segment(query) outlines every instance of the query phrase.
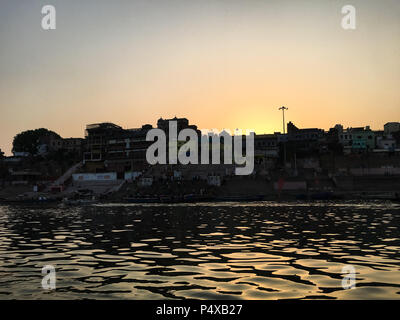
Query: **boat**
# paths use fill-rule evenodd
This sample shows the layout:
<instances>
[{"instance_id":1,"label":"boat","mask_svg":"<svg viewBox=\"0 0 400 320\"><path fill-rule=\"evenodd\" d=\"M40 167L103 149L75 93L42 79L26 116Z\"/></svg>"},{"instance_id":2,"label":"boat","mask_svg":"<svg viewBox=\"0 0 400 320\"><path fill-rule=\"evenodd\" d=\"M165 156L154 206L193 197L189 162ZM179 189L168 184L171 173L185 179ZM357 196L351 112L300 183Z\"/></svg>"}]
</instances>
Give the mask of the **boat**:
<instances>
[{"instance_id":1,"label":"boat","mask_svg":"<svg viewBox=\"0 0 400 320\"><path fill-rule=\"evenodd\" d=\"M164 203L173 203L177 201L177 199L176 199L172 196L165 195L161 195L159 198L159 202Z\"/></svg>"},{"instance_id":2,"label":"boat","mask_svg":"<svg viewBox=\"0 0 400 320\"><path fill-rule=\"evenodd\" d=\"M296 195L296 200L304 201L315 200L339 200L343 199L343 197L337 194L332 191L319 191L321 192L308 193L304 193Z\"/></svg>"},{"instance_id":3,"label":"boat","mask_svg":"<svg viewBox=\"0 0 400 320\"><path fill-rule=\"evenodd\" d=\"M334 193L330 191L326 191L328 192L319 192L311 194L310 197L311 200L332 200L336 197L334 197Z\"/></svg>"},{"instance_id":4,"label":"boat","mask_svg":"<svg viewBox=\"0 0 400 320\"><path fill-rule=\"evenodd\" d=\"M76 205L80 206L85 205L90 205L98 203L99 202L95 199L63 199L62 203L65 205Z\"/></svg>"},{"instance_id":5,"label":"boat","mask_svg":"<svg viewBox=\"0 0 400 320\"><path fill-rule=\"evenodd\" d=\"M228 202L246 202L257 201L261 201L265 198L264 197L263 195L247 195L239 196L241 195L237 196L219 196L215 198L215 201Z\"/></svg>"},{"instance_id":6,"label":"boat","mask_svg":"<svg viewBox=\"0 0 400 320\"><path fill-rule=\"evenodd\" d=\"M161 200L157 197L127 197L123 199L123 202L128 203L159 203L160 201Z\"/></svg>"},{"instance_id":7,"label":"boat","mask_svg":"<svg viewBox=\"0 0 400 320\"><path fill-rule=\"evenodd\" d=\"M56 203L60 201L61 200L57 198L53 198L39 197L40 198L24 199L0 199L0 204L9 205L34 205L41 204L39 205L46 204L51 204Z\"/></svg>"},{"instance_id":8,"label":"boat","mask_svg":"<svg viewBox=\"0 0 400 320\"><path fill-rule=\"evenodd\" d=\"M63 199L62 202L65 205L89 205L94 204L99 202L99 199L95 196L91 190L82 189L77 191L73 194Z\"/></svg>"},{"instance_id":9,"label":"boat","mask_svg":"<svg viewBox=\"0 0 400 320\"><path fill-rule=\"evenodd\" d=\"M399 193L387 192L382 192L378 193L368 193L370 194L362 193L361 195L361 199L366 200L374 200L387 201L400 202L400 198L398 194Z\"/></svg>"},{"instance_id":10,"label":"boat","mask_svg":"<svg viewBox=\"0 0 400 320\"><path fill-rule=\"evenodd\" d=\"M187 194L183 196L183 202L186 203L204 202L207 202L215 200L215 198L211 196L203 195L189 194Z\"/></svg>"}]
</instances>

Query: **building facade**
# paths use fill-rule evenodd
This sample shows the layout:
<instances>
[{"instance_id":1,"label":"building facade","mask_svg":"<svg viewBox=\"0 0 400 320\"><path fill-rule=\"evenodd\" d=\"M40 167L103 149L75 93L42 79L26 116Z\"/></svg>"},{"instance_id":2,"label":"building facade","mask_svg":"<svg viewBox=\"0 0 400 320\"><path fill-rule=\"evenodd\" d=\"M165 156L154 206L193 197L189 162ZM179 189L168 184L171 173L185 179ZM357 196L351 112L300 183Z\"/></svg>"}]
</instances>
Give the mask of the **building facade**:
<instances>
[{"instance_id":1,"label":"building facade","mask_svg":"<svg viewBox=\"0 0 400 320\"><path fill-rule=\"evenodd\" d=\"M348 128L342 131L339 135L339 141L343 146L346 152L372 151L376 147L375 138L375 132L371 130L369 126L365 126L367 127Z\"/></svg>"},{"instance_id":2,"label":"building facade","mask_svg":"<svg viewBox=\"0 0 400 320\"><path fill-rule=\"evenodd\" d=\"M400 122L389 122L384 125L384 130L385 134L390 134L395 132L399 132L400 130Z\"/></svg>"}]
</instances>

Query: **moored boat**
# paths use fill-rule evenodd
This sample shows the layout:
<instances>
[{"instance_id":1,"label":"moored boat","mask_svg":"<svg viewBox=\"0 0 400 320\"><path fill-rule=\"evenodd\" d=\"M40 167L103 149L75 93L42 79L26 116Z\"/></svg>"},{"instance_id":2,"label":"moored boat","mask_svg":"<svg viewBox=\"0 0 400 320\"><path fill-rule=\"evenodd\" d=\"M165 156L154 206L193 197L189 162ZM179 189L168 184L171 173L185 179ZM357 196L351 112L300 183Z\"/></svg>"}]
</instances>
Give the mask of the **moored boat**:
<instances>
[{"instance_id":1,"label":"moored boat","mask_svg":"<svg viewBox=\"0 0 400 320\"><path fill-rule=\"evenodd\" d=\"M123 199L123 202L128 203L159 203L160 201L158 197L127 197Z\"/></svg>"},{"instance_id":2,"label":"moored boat","mask_svg":"<svg viewBox=\"0 0 400 320\"><path fill-rule=\"evenodd\" d=\"M40 198L24 199L0 199L0 204L9 205L28 205L45 204L49 204L56 203L60 201L61 200L57 198L53 198L39 197Z\"/></svg>"},{"instance_id":3,"label":"moored boat","mask_svg":"<svg viewBox=\"0 0 400 320\"><path fill-rule=\"evenodd\" d=\"M264 197L263 195L242 195L244 196L238 195L240 196L220 196L215 198L215 201L228 202L244 202L257 201L261 201L265 198Z\"/></svg>"},{"instance_id":4,"label":"moored boat","mask_svg":"<svg viewBox=\"0 0 400 320\"><path fill-rule=\"evenodd\" d=\"M68 205L89 205L98 203L98 200L94 199L64 199L62 202L63 204Z\"/></svg>"}]
</instances>

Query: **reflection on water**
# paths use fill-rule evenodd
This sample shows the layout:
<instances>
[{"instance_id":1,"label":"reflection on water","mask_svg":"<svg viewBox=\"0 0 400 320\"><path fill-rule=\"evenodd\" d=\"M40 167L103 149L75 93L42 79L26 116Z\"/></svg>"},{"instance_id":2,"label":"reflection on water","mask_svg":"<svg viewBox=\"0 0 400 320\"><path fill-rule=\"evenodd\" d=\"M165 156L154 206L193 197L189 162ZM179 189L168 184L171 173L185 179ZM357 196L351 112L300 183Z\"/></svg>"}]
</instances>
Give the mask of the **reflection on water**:
<instances>
[{"instance_id":1,"label":"reflection on water","mask_svg":"<svg viewBox=\"0 0 400 320\"><path fill-rule=\"evenodd\" d=\"M206 299L290 299L294 298L321 299L400 299L400 207L393 204L381 203L366 204L348 203L315 204L258 202L249 204L147 205L109 205L70 208L0 207L0 299L112 299L181 299L185 298ZM57 273L57 290L48 292L41 288L41 267L51 264L55 266ZM352 264L357 272L356 289L342 290L342 266Z\"/></svg>"}]
</instances>

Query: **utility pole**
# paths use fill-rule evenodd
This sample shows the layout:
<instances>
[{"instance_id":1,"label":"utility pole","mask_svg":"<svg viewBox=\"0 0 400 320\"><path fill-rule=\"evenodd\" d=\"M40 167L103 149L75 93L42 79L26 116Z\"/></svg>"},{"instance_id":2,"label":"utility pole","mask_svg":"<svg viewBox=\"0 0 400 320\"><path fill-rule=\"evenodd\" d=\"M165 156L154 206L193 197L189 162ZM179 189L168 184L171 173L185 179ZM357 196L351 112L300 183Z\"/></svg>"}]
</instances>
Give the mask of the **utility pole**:
<instances>
[{"instance_id":1,"label":"utility pole","mask_svg":"<svg viewBox=\"0 0 400 320\"><path fill-rule=\"evenodd\" d=\"M281 110L282 110L283 120L283 133L285 136L285 110L288 110L288 108L284 106L283 106L278 109ZM283 144L284 148L283 147L284 157L284 169L286 169L286 141L284 140ZM285 139L285 137L283 138Z\"/></svg>"}]
</instances>

